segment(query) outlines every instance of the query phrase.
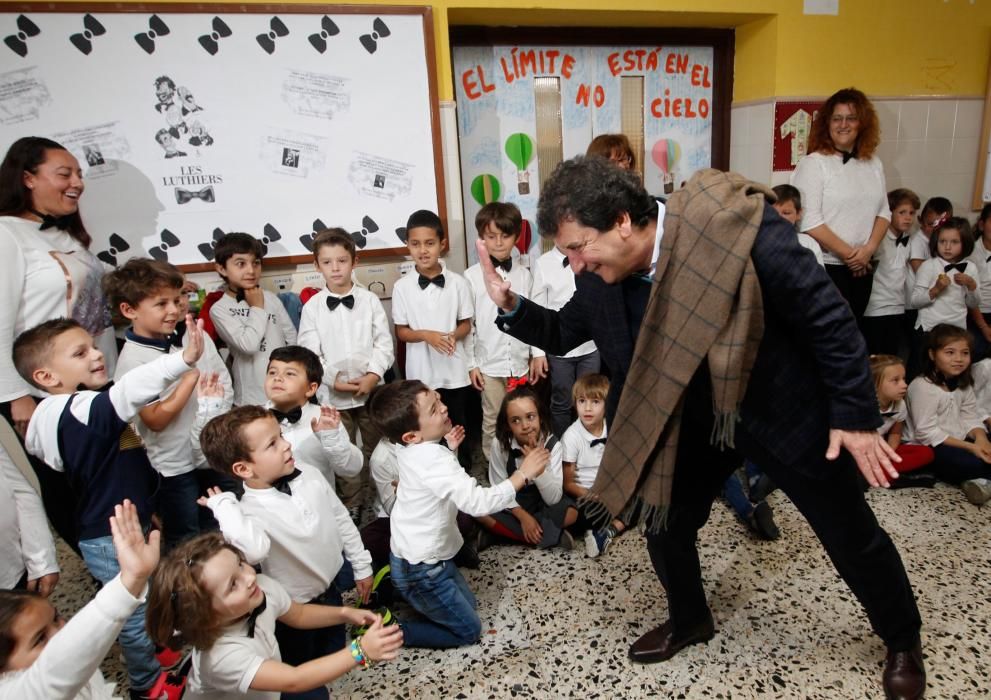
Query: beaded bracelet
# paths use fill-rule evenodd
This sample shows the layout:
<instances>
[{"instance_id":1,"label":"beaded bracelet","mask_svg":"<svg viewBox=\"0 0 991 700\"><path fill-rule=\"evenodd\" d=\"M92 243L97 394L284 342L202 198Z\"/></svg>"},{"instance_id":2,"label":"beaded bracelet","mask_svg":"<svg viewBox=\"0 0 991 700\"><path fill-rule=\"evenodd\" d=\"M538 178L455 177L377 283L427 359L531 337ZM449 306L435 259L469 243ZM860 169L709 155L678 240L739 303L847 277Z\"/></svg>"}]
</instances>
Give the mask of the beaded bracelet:
<instances>
[{"instance_id":1,"label":"beaded bracelet","mask_svg":"<svg viewBox=\"0 0 991 700\"><path fill-rule=\"evenodd\" d=\"M350 647L350 652L356 664L364 668L368 663L361 646L359 637L352 640Z\"/></svg>"}]
</instances>

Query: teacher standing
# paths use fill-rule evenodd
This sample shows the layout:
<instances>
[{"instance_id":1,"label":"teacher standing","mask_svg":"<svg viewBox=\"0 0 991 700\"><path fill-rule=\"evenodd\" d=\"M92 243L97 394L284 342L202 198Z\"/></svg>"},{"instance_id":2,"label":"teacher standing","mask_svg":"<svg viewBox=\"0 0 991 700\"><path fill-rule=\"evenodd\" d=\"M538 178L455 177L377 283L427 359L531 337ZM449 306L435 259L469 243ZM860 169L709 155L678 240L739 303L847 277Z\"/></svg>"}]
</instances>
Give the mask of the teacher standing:
<instances>
[{"instance_id":1,"label":"teacher standing","mask_svg":"<svg viewBox=\"0 0 991 700\"><path fill-rule=\"evenodd\" d=\"M112 376L117 354L109 310L100 286L105 267L89 250L91 239L79 215L79 201L85 189L78 160L59 143L42 137L25 137L13 142L0 165L0 297L0 355L7 361L0 363L0 414L12 425L21 440L41 394L18 375L11 359L12 344L18 334L41 323L61 317L72 318L93 336L96 345L104 354L108 375ZM31 457L31 462L40 482L46 513L60 535L72 548L76 546L74 498L64 476Z\"/></svg>"},{"instance_id":2,"label":"teacher standing","mask_svg":"<svg viewBox=\"0 0 991 700\"><path fill-rule=\"evenodd\" d=\"M806 156L800 160L790 182L801 191L803 205L801 229L820 243L827 272L842 296L847 300L860 327L871 293L873 277L871 260L885 235L890 219L883 165L875 153L880 141L879 122L872 103L861 91L849 87L837 92L826 100L812 124Z\"/></svg>"}]
</instances>

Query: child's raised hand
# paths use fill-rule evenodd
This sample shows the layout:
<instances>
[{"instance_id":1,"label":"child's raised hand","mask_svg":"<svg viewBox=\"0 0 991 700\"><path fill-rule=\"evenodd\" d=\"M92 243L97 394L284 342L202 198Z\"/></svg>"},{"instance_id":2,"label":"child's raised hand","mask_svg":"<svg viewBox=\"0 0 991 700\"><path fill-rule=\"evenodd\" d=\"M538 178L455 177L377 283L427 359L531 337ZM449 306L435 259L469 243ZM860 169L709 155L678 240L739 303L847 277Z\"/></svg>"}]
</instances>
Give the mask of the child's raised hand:
<instances>
[{"instance_id":1,"label":"child's raised hand","mask_svg":"<svg viewBox=\"0 0 991 700\"><path fill-rule=\"evenodd\" d=\"M464 426L456 425L443 437L448 447L452 452L456 452L458 448L465 438L465 431Z\"/></svg>"},{"instance_id":2,"label":"child's raised hand","mask_svg":"<svg viewBox=\"0 0 991 700\"><path fill-rule=\"evenodd\" d=\"M186 314L186 321L188 342L182 353L183 358L187 365L192 366L199 360L202 355L204 350L203 329L203 320L194 320L191 314Z\"/></svg>"},{"instance_id":3,"label":"child's raised hand","mask_svg":"<svg viewBox=\"0 0 991 700\"><path fill-rule=\"evenodd\" d=\"M219 495L224 491L219 487L209 487L207 491L207 495L197 498L197 504L203 507L209 507L208 502L211 497Z\"/></svg>"},{"instance_id":4,"label":"child's raised hand","mask_svg":"<svg viewBox=\"0 0 991 700\"><path fill-rule=\"evenodd\" d=\"M311 428L314 433L324 431L333 430L337 430L340 425L340 414L336 408L325 406L321 406L319 416L314 417L311 421Z\"/></svg>"},{"instance_id":5,"label":"child's raised hand","mask_svg":"<svg viewBox=\"0 0 991 700\"><path fill-rule=\"evenodd\" d=\"M975 280L970 276L964 273L956 273L953 278L954 282L959 285L965 287L972 292L976 290L977 284Z\"/></svg>"},{"instance_id":6,"label":"child's raised hand","mask_svg":"<svg viewBox=\"0 0 991 700\"><path fill-rule=\"evenodd\" d=\"M214 397L221 398L224 396L224 388L219 378L219 373L215 372L203 372L200 376L197 388L197 394L198 398Z\"/></svg>"},{"instance_id":7,"label":"child's raised hand","mask_svg":"<svg viewBox=\"0 0 991 700\"><path fill-rule=\"evenodd\" d=\"M938 276L933 288L932 288L936 295L940 294L941 292L949 286L950 282L950 278L944 273L940 273Z\"/></svg>"},{"instance_id":8,"label":"child's raised hand","mask_svg":"<svg viewBox=\"0 0 991 700\"><path fill-rule=\"evenodd\" d=\"M533 479L541 475L549 464L551 453L545 448L541 446L528 449L524 448L525 457L519 467L529 479Z\"/></svg>"},{"instance_id":9,"label":"child's raised hand","mask_svg":"<svg viewBox=\"0 0 991 700\"><path fill-rule=\"evenodd\" d=\"M403 637L401 627L397 624L384 627L380 617L376 615L374 622L361 638L361 647L368 659L375 661L392 660L396 658L403 643Z\"/></svg>"},{"instance_id":10,"label":"child's raised hand","mask_svg":"<svg viewBox=\"0 0 991 700\"><path fill-rule=\"evenodd\" d=\"M130 500L125 499L122 504L115 505L114 514L110 519L111 532L119 566L122 584L135 597L139 597L147 580L159 562L160 554L160 533L156 530L151 531L146 542L136 508Z\"/></svg>"}]
</instances>

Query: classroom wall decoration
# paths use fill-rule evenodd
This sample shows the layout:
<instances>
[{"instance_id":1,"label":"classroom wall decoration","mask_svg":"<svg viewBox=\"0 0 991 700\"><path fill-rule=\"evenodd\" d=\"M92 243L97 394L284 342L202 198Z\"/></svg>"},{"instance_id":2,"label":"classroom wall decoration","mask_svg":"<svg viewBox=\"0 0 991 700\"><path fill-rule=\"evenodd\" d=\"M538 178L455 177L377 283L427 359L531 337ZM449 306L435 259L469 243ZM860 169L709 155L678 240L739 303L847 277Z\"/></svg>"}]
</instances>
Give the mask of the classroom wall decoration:
<instances>
[{"instance_id":1,"label":"classroom wall decoration","mask_svg":"<svg viewBox=\"0 0 991 700\"><path fill-rule=\"evenodd\" d=\"M789 172L794 170L798 162L806 153L812 122L824 101L783 101L774 103L772 166L774 172Z\"/></svg>"},{"instance_id":2,"label":"classroom wall decoration","mask_svg":"<svg viewBox=\"0 0 991 700\"><path fill-rule=\"evenodd\" d=\"M659 194L671 191L698 169L712 165L713 81L713 48L709 46L613 46L465 45L452 48L466 222L472 222L476 213L487 202L499 200L515 203L535 230L536 207L543 173L538 173L535 152L535 105L533 77L555 76L560 80L562 152L565 159L583 154L594 135L621 131L620 79L624 76L644 76L643 114L645 151L644 178L648 191ZM529 250L539 248L539 236L533 235Z\"/></svg>"},{"instance_id":3,"label":"classroom wall decoration","mask_svg":"<svg viewBox=\"0 0 991 700\"><path fill-rule=\"evenodd\" d=\"M402 229L410 212L427 207L445 217L430 10L419 7L219 5L140 12L116 5L36 5L0 6L0 143L5 148L19 136L42 135L60 142L77 157L85 170L86 189L80 208L101 260L115 265L136 254L200 267L212 260L215 241L227 231L246 231L261 239L270 259L308 256L315 231L334 225L348 230L361 253L392 254L402 245Z\"/></svg>"}]
</instances>

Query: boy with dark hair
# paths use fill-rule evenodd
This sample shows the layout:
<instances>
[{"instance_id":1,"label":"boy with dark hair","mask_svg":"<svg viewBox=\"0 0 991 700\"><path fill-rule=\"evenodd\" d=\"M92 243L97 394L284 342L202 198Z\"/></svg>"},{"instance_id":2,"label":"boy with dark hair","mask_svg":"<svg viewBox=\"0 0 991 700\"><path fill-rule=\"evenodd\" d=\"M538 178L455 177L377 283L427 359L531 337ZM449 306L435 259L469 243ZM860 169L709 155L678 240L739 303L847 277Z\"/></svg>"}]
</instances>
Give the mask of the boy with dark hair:
<instances>
[{"instance_id":1,"label":"boy with dark hair","mask_svg":"<svg viewBox=\"0 0 991 700\"><path fill-rule=\"evenodd\" d=\"M279 581L295 602L336 606L342 605L341 590L333 583L347 558L353 568L360 601L367 600L372 584L371 557L363 547L359 533L333 489L314 466L294 460L292 446L283 436L280 424L269 411L259 406L241 406L211 420L201 434L201 448L213 469L243 481L245 491L239 502L233 493L212 489L198 503L211 509L226 540L243 552L248 564L260 564L263 573ZM345 644L344 625L305 631L277 623L276 633L283 662L296 666L341 649ZM329 697L325 691L305 697Z\"/></svg>"},{"instance_id":2,"label":"boy with dark hair","mask_svg":"<svg viewBox=\"0 0 991 700\"><path fill-rule=\"evenodd\" d=\"M777 201L773 203L773 208L787 221L795 226L799 243L814 254L818 263L824 265L822 249L818 242L810 235L801 231L799 224L802 214L802 201L799 189L789 184L782 184L771 188L777 197Z\"/></svg>"},{"instance_id":3,"label":"boy with dark hair","mask_svg":"<svg viewBox=\"0 0 991 700\"><path fill-rule=\"evenodd\" d=\"M472 516L486 515L506 508L513 502L516 492L542 474L550 458L549 451L539 447L530 452L511 476L499 484L484 489L461 468L452 452L439 443L442 438L452 440L452 424L438 394L421 382L405 380L377 388L369 398L368 407L386 438L398 446L399 487L391 514L391 545L390 566L393 586L425 620L402 623L405 645L414 647L447 648L476 643L480 639L481 623L475 610L476 600L453 561L463 542L456 523L458 509Z\"/></svg>"},{"instance_id":4,"label":"boy with dark hair","mask_svg":"<svg viewBox=\"0 0 991 700\"><path fill-rule=\"evenodd\" d=\"M445 237L440 218L432 211L420 210L411 215L407 223L407 244L417 274L409 273L395 283L392 300L392 312L397 338L407 344L405 378L422 381L439 392L455 424L466 426L469 403L477 396L471 384L465 340L471 332L471 320L474 313L471 291L464 277L444 268L440 260ZM470 468L470 445L466 439L459 448L458 461L467 472Z\"/></svg>"},{"instance_id":5,"label":"boy with dark hair","mask_svg":"<svg viewBox=\"0 0 991 700\"><path fill-rule=\"evenodd\" d=\"M498 310L489 297L485 287L481 266L477 263L465 271L465 277L471 289L475 314L468 354L469 373L473 386L482 394L482 447L487 461L495 438L495 424L502 400L509 388L527 380L534 384L547 373L543 350L531 347L501 332L495 325ZM476 216L475 223L479 238L501 277L510 283L513 289L528 297L531 293L532 277L528 270L512 258L512 251L522 228L522 215L514 203L492 202L482 207Z\"/></svg>"},{"instance_id":6,"label":"boy with dark hair","mask_svg":"<svg viewBox=\"0 0 991 700\"><path fill-rule=\"evenodd\" d=\"M290 444L297 459L318 468L329 483L334 487L337 476L354 477L360 474L363 458L361 451L350 442L347 432L341 422L337 409L317 404L314 398L323 378L323 368L318 357L306 347L291 345L271 351L264 392L268 398L266 406L280 423L283 436Z\"/></svg>"},{"instance_id":7,"label":"boy with dark hair","mask_svg":"<svg viewBox=\"0 0 991 700\"><path fill-rule=\"evenodd\" d=\"M260 404L265 403L264 384L269 354L273 349L297 342L297 331L283 305L276 296L260 287L263 252L261 242L246 233L229 233L216 244L215 251L215 269L227 285L226 293L211 306L209 314L218 335L228 347L233 359L234 401L235 405Z\"/></svg>"},{"instance_id":8,"label":"boy with dark hair","mask_svg":"<svg viewBox=\"0 0 991 700\"><path fill-rule=\"evenodd\" d=\"M204 335L204 352L194 368L176 382L168 385L158 398L139 410L134 425L144 442L150 462L162 477L159 493L159 511L163 520L163 538L166 551L200 531L199 513L195 503L199 490L190 435L199 406L194 394L201 374L216 374L227 390L221 402L222 411L230 408L232 397L229 374L212 341ZM114 315L130 322L113 378L118 381L131 370L154 361L164 354L181 352L187 340L182 289L183 275L171 264L146 258L133 258L103 277L103 288Z\"/></svg>"},{"instance_id":9,"label":"boy with dark hair","mask_svg":"<svg viewBox=\"0 0 991 700\"><path fill-rule=\"evenodd\" d=\"M357 258L354 242L344 230L336 228L319 232L313 242L314 264L324 277L326 287L307 301L302 310L299 331L299 344L311 350L319 357L324 369L323 382L330 390L330 402L339 412L352 442L356 442L356 435L360 431L365 465L379 440L379 433L365 409L365 401L370 391L381 382L384 374L392 366L394 359L393 339L382 303L375 294L353 283L352 274ZM338 479L337 488L342 500L349 506L360 506L363 476Z\"/></svg>"},{"instance_id":10,"label":"boy with dark hair","mask_svg":"<svg viewBox=\"0 0 991 700\"><path fill-rule=\"evenodd\" d=\"M187 316L189 342L181 353L167 354L126 374L109 389L104 388L108 380L102 352L95 347L92 336L74 321L63 319L46 322L21 334L13 344L14 365L25 380L51 395L38 404L29 424L25 443L29 452L43 459L52 468L66 473L78 499L76 515L83 559L92 575L104 584L118 575L119 568L108 524L115 505L128 498L136 507L143 528L150 527L159 480L138 437L128 423L167 386L192 369L203 353L202 326ZM143 605L138 607L122 628L119 638L126 662L132 698L160 697L151 691L165 678L145 629Z\"/></svg>"}]
</instances>

